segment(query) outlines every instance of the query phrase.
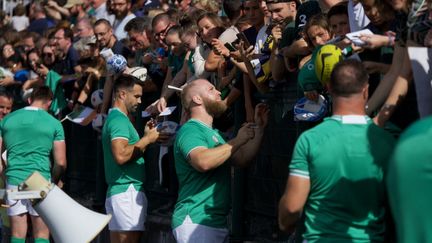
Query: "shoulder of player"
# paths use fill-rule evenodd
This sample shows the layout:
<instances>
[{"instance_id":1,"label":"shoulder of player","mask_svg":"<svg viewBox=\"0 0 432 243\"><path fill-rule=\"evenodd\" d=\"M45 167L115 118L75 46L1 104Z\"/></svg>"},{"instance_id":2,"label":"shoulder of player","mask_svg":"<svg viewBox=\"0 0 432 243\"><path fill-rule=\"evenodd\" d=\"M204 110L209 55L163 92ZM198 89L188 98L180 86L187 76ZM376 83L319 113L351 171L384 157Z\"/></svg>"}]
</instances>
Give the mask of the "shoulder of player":
<instances>
[{"instance_id":1,"label":"shoulder of player","mask_svg":"<svg viewBox=\"0 0 432 243\"><path fill-rule=\"evenodd\" d=\"M107 131L112 129L112 128L121 124L124 124L131 123L128 117L123 114L119 111L115 110L111 110L108 114L104 123L103 127L103 131Z\"/></svg>"},{"instance_id":2,"label":"shoulder of player","mask_svg":"<svg viewBox=\"0 0 432 243\"><path fill-rule=\"evenodd\" d=\"M22 118L21 116L25 115L25 113L37 111L40 111L38 110L31 110L23 108L16 110L12 112L11 113L4 117L3 122L5 122L9 120L19 119L23 119Z\"/></svg>"},{"instance_id":3,"label":"shoulder of player","mask_svg":"<svg viewBox=\"0 0 432 243\"><path fill-rule=\"evenodd\" d=\"M330 120L330 121L326 119L322 122L314 127L304 132L300 135L298 140L303 140L314 141L316 142L329 135L330 134L334 134L334 128L336 127L334 123Z\"/></svg>"},{"instance_id":4,"label":"shoulder of player","mask_svg":"<svg viewBox=\"0 0 432 243\"><path fill-rule=\"evenodd\" d=\"M179 138L184 136L188 137L192 135L203 134L208 128L209 130L212 128L210 128L198 121L193 119L190 119L190 120L183 124L178 131L176 137Z\"/></svg>"},{"instance_id":5,"label":"shoulder of player","mask_svg":"<svg viewBox=\"0 0 432 243\"><path fill-rule=\"evenodd\" d=\"M115 121L113 122L120 121L130 121L128 117L120 111L116 109L112 109L108 114L107 118L107 122L110 121L110 122Z\"/></svg>"},{"instance_id":6,"label":"shoulder of player","mask_svg":"<svg viewBox=\"0 0 432 243\"><path fill-rule=\"evenodd\" d=\"M432 116L425 118L415 122L406 129L401 135L399 139L400 140L404 140L419 135L425 135L429 136L432 132Z\"/></svg>"},{"instance_id":7,"label":"shoulder of player","mask_svg":"<svg viewBox=\"0 0 432 243\"><path fill-rule=\"evenodd\" d=\"M375 123L371 122L369 125L370 132L369 130L368 133L373 134L378 138L381 139L386 140L389 142L395 142L396 140L393 134L388 131L376 125Z\"/></svg>"}]
</instances>

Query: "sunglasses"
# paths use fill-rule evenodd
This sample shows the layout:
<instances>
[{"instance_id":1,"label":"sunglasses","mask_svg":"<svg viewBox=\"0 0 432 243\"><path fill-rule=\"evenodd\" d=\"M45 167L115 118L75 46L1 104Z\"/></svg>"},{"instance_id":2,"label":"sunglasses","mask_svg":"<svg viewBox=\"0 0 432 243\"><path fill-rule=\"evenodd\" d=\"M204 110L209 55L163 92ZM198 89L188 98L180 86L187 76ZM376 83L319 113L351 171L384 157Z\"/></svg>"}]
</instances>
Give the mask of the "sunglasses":
<instances>
[{"instance_id":1,"label":"sunglasses","mask_svg":"<svg viewBox=\"0 0 432 243\"><path fill-rule=\"evenodd\" d=\"M168 31L169 31L172 26L173 25L169 24L166 26L166 28L159 32L154 34L154 35L156 39L160 39L163 34L165 36Z\"/></svg>"}]
</instances>

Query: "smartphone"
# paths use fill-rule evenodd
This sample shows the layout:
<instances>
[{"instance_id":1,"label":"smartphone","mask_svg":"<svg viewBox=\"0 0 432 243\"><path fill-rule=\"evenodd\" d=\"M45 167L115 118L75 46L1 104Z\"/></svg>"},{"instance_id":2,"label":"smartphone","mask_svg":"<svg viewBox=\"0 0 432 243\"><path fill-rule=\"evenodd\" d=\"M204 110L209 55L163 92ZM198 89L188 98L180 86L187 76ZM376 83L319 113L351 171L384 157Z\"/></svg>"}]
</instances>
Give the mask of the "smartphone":
<instances>
[{"instance_id":1,"label":"smartphone","mask_svg":"<svg viewBox=\"0 0 432 243\"><path fill-rule=\"evenodd\" d=\"M231 52L237 51L236 47L235 49L233 45L227 42L227 43L224 44L225 47Z\"/></svg>"},{"instance_id":2,"label":"smartphone","mask_svg":"<svg viewBox=\"0 0 432 243\"><path fill-rule=\"evenodd\" d=\"M237 34L237 38L243 41L244 45L245 50L246 49L250 46L250 42L249 41L243 32L241 32Z\"/></svg>"}]
</instances>

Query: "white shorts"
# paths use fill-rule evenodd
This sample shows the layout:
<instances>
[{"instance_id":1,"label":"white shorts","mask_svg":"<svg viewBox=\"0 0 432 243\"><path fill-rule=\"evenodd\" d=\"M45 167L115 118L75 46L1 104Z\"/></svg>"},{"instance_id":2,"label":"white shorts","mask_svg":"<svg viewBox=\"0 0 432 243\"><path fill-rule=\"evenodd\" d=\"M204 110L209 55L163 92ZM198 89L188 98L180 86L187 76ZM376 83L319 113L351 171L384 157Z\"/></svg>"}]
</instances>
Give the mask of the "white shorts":
<instances>
[{"instance_id":1,"label":"white shorts","mask_svg":"<svg viewBox=\"0 0 432 243\"><path fill-rule=\"evenodd\" d=\"M10 206L7 210L7 214L10 216L15 216L29 212L28 213L33 216L39 216L32 206L32 205L31 201L27 199L17 200L13 200L7 199L6 201L9 206L10 204ZM12 185L7 184L6 187L7 190L18 190L18 186Z\"/></svg>"},{"instance_id":2,"label":"white shorts","mask_svg":"<svg viewBox=\"0 0 432 243\"><path fill-rule=\"evenodd\" d=\"M193 223L191 219L188 214L185 219L181 225L173 229L173 234L175 238L178 243L227 243L229 242L228 229L222 228L216 228L197 224Z\"/></svg>"},{"instance_id":3,"label":"white shorts","mask_svg":"<svg viewBox=\"0 0 432 243\"><path fill-rule=\"evenodd\" d=\"M113 215L109 223L109 231L144 231L145 227L144 225L147 214L147 199L144 192L136 191L133 185L131 184L126 192L120 193L112 196L106 199L105 206L107 213Z\"/></svg>"}]
</instances>

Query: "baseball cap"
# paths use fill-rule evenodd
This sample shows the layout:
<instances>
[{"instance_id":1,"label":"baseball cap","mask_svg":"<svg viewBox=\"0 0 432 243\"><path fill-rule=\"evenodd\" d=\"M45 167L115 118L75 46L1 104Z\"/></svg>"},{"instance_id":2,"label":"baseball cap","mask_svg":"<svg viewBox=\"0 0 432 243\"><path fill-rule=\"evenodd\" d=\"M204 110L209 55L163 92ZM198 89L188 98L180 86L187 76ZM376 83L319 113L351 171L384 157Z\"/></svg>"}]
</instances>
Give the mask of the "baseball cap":
<instances>
[{"instance_id":1,"label":"baseball cap","mask_svg":"<svg viewBox=\"0 0 432 243\"><path fill-rule=\"evenodd\" d=\"M80 5L84 3L83 0L68 0L66 4L65 3L64 8L70 8L76 5Z\"/></svg>"}]
</instances>

